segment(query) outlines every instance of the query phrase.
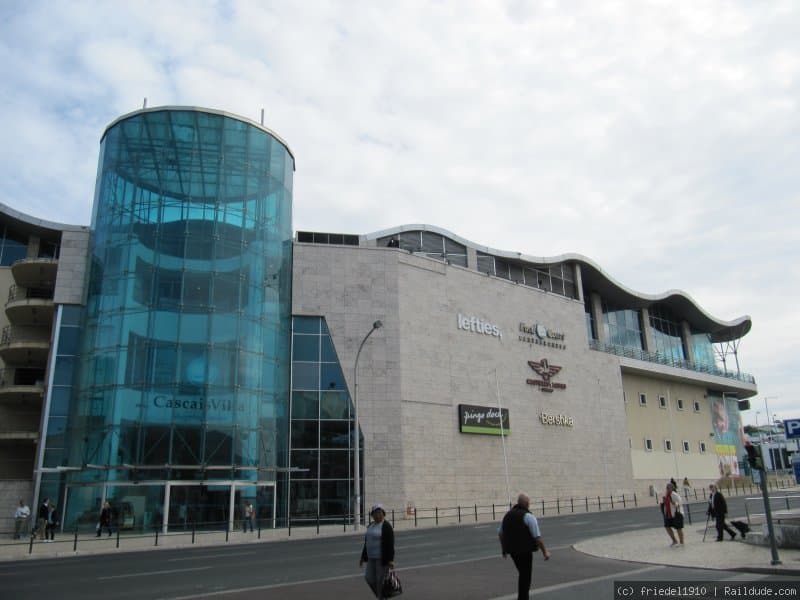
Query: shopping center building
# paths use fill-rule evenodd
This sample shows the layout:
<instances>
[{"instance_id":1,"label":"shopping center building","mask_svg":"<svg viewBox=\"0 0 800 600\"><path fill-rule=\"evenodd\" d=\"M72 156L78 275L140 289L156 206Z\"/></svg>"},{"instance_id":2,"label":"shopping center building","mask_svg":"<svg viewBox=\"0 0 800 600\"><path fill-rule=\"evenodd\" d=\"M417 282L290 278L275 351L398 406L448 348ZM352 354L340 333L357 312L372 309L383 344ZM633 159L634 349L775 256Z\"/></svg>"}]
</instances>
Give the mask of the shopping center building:
<instances>
[{"instance_id":1,"label":"shopping center building","mask_svg":"<svg viewBox=\"0 0 800 600\"><path fill-rule=\"evenodd\" d=\"M118 507L121 525L135 529L237 521L244 501L253 501L263 526L284 526L287 518L351 519L355 511L354 454L359 441L362 505L381 502L407 515L414 508L502 503L522 489L546 499L647 494L671 477L701 484L737 472L742 449L739 403L758 392L753 378L739 370L737 345L752 326L747 316L726 322L710 315L682 291L647 296L619 284L590 259L574 253L548 258L489 248L432 225L401 226L367 235L292 231L294 155L281 137L258 123L217 110L160 106L119 117L103 133L91 228L44 223L3 206L4 240L17 254L0 255L0 281L9 291L0 355L7 376L0 386L0 410L14 416L0 444L0 493L61 503L65 525L92 523L104 498ZM16 351L21 330L34 324L16 308L19 287L50 290L43 302L38 291L26 301L35 307L38 346ZM18 274L33 258L47 275L33 283ZM11 374L32 382L25 393L8 391Z\"/></svg>"}]
</instances>

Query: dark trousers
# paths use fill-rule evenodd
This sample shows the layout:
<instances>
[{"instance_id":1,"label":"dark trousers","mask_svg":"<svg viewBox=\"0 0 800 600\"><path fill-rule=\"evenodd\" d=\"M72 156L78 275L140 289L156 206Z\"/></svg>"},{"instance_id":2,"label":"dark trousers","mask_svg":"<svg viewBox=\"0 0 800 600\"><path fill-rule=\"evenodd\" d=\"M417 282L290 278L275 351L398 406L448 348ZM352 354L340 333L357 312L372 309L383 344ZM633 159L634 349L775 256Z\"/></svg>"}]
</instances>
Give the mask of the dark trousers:
<instances>
[{"instance_id":1,"label":"dark trousers","mask_svg":"<svg viewBox=\"0 0 800 600\"><path fill-rule=\"evenodd\" d=\"M724 514L715 518L715 524L717 531L717 540L719 541L723 540L723 530L728 532L732 538L736 535L735 531L728 526L725 522Z\"/></svg>"},{"instance_id":2,"label":"dark trousers","mask_svg":"<svg viewBox=\"0 0 800 600\"><path fill-rule=\"evenodd\" d=\"M518 600L529 600L529 593L532 577L532 552L524 552L526 553L510 554L519 573L518 588Z\"/></svg>"}]
</instances>

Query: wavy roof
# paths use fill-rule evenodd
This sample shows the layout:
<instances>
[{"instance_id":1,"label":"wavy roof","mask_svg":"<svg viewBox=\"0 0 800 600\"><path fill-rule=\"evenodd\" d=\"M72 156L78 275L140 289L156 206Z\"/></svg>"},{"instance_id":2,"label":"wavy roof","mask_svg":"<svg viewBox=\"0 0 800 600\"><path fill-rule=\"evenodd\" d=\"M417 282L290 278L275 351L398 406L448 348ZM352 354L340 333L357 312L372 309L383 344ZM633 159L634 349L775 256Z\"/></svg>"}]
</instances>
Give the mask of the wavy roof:
<instances>
[{"instance_id":1,"label":"wavy roof","mask_svg":"<svg viewBox=\"0 0 800 600\"><path fill-rule=\"evenodd\" d=\"M391 228L368 234L363 237L368 240L375 239L408 231L429 231L449 238L457 242L482 252L502 258L510 262L535 266L547 266L567 262L575 262L581 265L581 276L584 287L598 292L603 298L620 307L633 309L644 308L656 303L664 305L677 315L683 318L696 329L711 334L712 342L724 342L739 339L748 333L752 325L750 316L746 315L731 321L727 321L716 318L708 313L687 293L681 290L671 290L658 294L647 294L635 291L617 281L590 258L576 253L568 253L550 257L528 255L517 252L510 252L480 245L459 236L445 229L425 224L410 224Z\"/></svg>"}]
</instances>

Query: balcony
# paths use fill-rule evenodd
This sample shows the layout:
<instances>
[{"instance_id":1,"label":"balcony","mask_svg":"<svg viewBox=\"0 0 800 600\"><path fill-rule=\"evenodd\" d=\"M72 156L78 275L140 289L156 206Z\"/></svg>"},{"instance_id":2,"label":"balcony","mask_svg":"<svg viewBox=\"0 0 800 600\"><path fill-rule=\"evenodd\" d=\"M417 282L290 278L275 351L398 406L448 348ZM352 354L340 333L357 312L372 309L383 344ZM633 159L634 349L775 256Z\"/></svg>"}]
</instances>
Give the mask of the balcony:
<instances>
[{"instance_id":1,"label":"balcony","mask_svg":"<svg viewBox=\"0 0 800 600\"><path fill-rule=\"evenodd\" d=\"M58 263L58 260L54 258L24 258L13 263L11 267L13 276L16 283L20 286L28 288L47 287L53 287L55 283Z\"/></svg>"},{"instance_id":2,"label":"balcony","mask_svg":"<svg viewBox=\"0 0 800 600\"><path fill-rule=\"evenodd\" d=\"M755 385L755 379L752 375L745 373L737 373L727 372L715 366L674 359L658 353L653 353L624 346L603 343L596 340L590 340L589 347L594 350L633 359L701 373L735 380L746 384Z\"/></svg>"},{"instance_id":3,"label":"balcony","mask_svg":"<svg viewBox=\"0 0 800 600\"><path fill-rule=\"evenodd\" d=\"M44 367L49 356L51 333L49 327L44 327L9 325L2 329L0 336L0 356L6 364Z\"/></svg>"},{"instance_id":4,"label":"balcony","mask_svg":"<svg viewBox=\"0 0 800 600\"><path fill-rule=\"evenodd\" d=\"M52 322L54 311L53 288L27 288L17 285L12 285L9 290L8 299L5 306L7 317L11 323L20 325L49 326Z\"/></svg>"},{"instance_id":5,"label":"balcony","mask_svg":"<svg viewBox=\"0 0 800 600\"><path fill-rule=\"evenodd\" d=\"M45 370L40 368L21 368L0 368L0 404L24 404L30 406L40 406L44 395L44 387Z\"/></svg>"}]
</instances>

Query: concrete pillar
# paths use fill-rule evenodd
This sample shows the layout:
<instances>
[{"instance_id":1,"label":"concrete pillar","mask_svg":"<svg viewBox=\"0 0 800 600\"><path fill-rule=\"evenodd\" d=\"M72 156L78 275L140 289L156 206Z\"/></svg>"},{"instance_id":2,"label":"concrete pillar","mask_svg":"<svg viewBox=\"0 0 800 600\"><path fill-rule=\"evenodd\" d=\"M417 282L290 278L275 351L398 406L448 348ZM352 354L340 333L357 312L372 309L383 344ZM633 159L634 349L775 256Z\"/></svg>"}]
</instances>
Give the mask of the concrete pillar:
<instances>
[{"instance_id":1,"label":"concrete pillar","mask_svg":"<svg viewBox=\"0 0 800 600\"><path fill-rule=\"evenodd\" d=\"M683 320L681 323L681 333L684 351L685 353L685 360L694 364L693 339L692 341L691 327L687 321Z\"/></svg>"},{"instance_id":2,"label":"concrete pillar","mask_svg":"<svg viewBox=\"0 0 800 600\"><path fill-rule=\"evenodd\" d=\"M645 352L655 352L655 347L650 327L649 316L649 309L645 307L641 309L642 328L644 348Z\"/></svg>"},{"instance_id":3,"label":"concrete pillar","mask_svg":"<svg viewBox=\"0 0 800 600\"><path fill-rule=\"evenodd\" d=\"M581 268L579 263L576 262L572 264L573 270L573 275L574 283L576 290L576 298L582 302L586 301L585 300L583 295L582 280L582 275Z\"/></svg>"},{"instance_id":4,"label":"concrete pillar","mask_svg":"<svg viewBox=\"0 0 800 600\"><path fill-rule=\"evenodd\" d=\"M599 293L592 291L590 295L592 317L595 323L597 338L599 342L603 343L607 342L604 326L601 297Z\"/></svg>"}]
</instances>

